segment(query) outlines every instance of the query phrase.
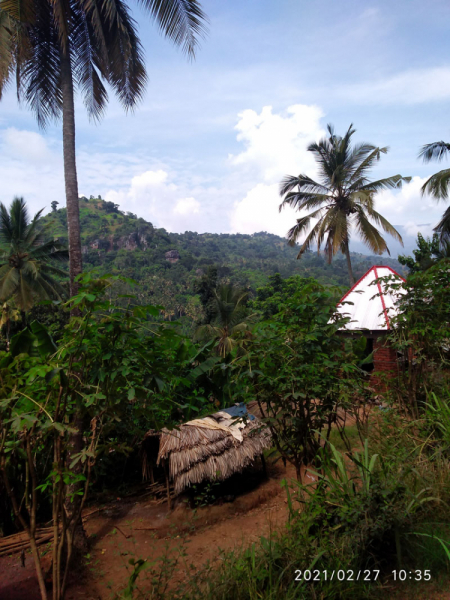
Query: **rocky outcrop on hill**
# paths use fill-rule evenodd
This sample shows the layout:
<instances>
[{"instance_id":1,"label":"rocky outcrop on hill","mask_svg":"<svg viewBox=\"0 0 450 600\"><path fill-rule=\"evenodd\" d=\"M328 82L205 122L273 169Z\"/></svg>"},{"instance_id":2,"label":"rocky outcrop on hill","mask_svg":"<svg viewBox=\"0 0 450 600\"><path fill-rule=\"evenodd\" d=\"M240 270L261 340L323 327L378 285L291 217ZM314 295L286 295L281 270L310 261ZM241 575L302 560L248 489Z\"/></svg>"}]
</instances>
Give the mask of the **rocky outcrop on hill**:
<instances>
[{"instance_id":1,"label":"rocky outcrop on hill","mask_svg":"<svg viewBox=\"0 0 450 600\"><path fill-rule=\"evenodd\" d=\"M176 263L180 259L180 255L178 251L176 250L171 250L165 253L165 258L168 262L172 263Z\"/></svg>"}]
</instances>

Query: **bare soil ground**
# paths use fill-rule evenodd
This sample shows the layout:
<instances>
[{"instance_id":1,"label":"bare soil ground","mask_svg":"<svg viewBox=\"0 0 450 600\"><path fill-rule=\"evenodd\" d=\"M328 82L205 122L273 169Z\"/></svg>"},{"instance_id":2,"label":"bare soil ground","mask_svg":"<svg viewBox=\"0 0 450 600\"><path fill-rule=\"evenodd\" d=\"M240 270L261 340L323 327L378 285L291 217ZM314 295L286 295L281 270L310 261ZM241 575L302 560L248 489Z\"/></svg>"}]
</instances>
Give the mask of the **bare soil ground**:
<instances>
[{"instance_id":1,"label":"bare soil ground","mask_svg":"<svg viewBox=\"0 0 450 600\"><path fill-rule=\"evenodd\" d=\"M234 501L193 510L181 502L169 513L166 503L157 505L151 499L137 500L119 499L86 520L85 525L91 544L87 569L80 570L80 575L73 580L67 596L68 600L104 600L112 598L115 593L126 586L130 559L156 561L164 554L174 556L182 549L185 555L173 573L174 581L181 581L187 577L186 567L193 570L201 568L205 562L217 560L221 549L226 551L256 542L259 537L283 526L288 518L286 496L280 484L283 478L295 477L295 471L288 465L286 470L281 463L271 467L269 480L260 478L254 489L242 495L237 495ZM28 551L24 568L18 554L0 559L0 600L40 600L32 557ZM95 507L91 507L85 512L90 513Z\"/></svg>"}]
</instances>

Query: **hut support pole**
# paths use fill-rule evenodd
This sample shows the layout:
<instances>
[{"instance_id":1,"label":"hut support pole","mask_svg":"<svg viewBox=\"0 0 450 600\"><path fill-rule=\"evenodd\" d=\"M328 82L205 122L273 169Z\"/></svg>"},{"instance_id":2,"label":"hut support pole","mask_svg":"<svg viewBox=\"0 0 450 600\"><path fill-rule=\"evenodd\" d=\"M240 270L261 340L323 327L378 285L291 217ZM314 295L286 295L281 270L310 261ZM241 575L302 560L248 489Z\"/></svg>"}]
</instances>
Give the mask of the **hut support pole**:
<instances>
[{"instance_id":1,"label":"hut support pole","mask_svg":"<svg viewBox=\"0 0 450 600\"><path fill-rule=\"evenodd\" d=\"M171 505L170 488L169 472L168 465L166 461L164 461L164 467L166 483L168 508L170 512L171 509Z\"/></svg>"},{"instance_id":2,"label":"hut support pole","mask_svg":"<svg viewBox=\"0 0 450 600\"><path fill-rule=\"evenodd\" d=\"M264 477L267 479L268 479L268 477L266 463L263 452L260 456L261 460L262 468Z\"/></svg>"}]
</instances>

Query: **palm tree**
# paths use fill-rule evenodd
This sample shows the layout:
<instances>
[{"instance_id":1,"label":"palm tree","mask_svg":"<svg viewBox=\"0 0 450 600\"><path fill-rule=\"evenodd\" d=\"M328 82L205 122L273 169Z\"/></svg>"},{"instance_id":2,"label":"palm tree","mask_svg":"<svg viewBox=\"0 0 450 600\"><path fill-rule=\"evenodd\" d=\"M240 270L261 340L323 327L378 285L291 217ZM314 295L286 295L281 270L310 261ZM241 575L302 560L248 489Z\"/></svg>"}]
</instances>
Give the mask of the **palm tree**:
<instances>
[{"instance_id":1,"label":"palm tree","mask_svg":"<svg viewBox=\"0 0 450 600\"><path fill-rule=\"evenodd\" d=\"M422 187L422 195L428 193L438 201L448 199L448 195L450 179L450 169L443 169L430 177ZM435 160L440 161L445 157L450 150L450 144L443 141L433 143L424 145L419 154L419 158L422 158L425 163ZM450 240L450 206L444 213L441 220L434 229L439 235L442 244L448 244Z\"/></svg>"},{"instance_id":2,"label":"palm tree","mask_svg":"<svg viewBox=\"0 0 450 600\"><path fill-rule=\"evenodd\" d=\"M215 313L216 317L212 324L203 325L198 328L195 335L196 339L201 340L217 340L216 351L218 355L224 358L235 348L244 344L245 338L249 336L249 322L252 317L249 317L245 304L248 298L248 293L230 284L224 284L219 286L215 292Z\"/></svg>"},{"instance_id":3,"label":"palm tree","mask_svg":"<svg viewBox=\"0 0 450 600\"><path fill-rule=\"evenodd\" d=\"M108 97L104 82L109 84L126 110L133 109L143 95L146 78L143 52L129 8L122 0L25 0L0 0L0 95L10 81L15 80L19 101L22 97L35 113L39 125L44 128L51 119L63 119L63 146L69 249L69 269L71 296L77 291L76 276L82 272L82 265L75 144L74 87L80 90L89 115L94 120L99 119L104 111ZM204 32L205 17L197 0L138 0L148 11L164 35L193 58L200 34Z\"/></svg>"},{"instance_id":4,"label":"palm tree","mask_svg":"<svg viewBox=\"0 0 450 600\"><path fill-rule=\"evenodd\" d=\"M280 207L280 211L288 205L298 210L313 210L310 214L300 217L287 234L289 244L293 246L301 236L307 232L313 220L317 220L301 246L297 259L316 242L319 251L325 238L325 252L329 263L339 250L346 256L350 282L354 284L349 248L352 230L354 227L364 243L376 254L389 253L388 247L380 232L370 221L372 220L386 232L403 244L401 235L385 218L374 209L374 197L381 189L400 188L404 181L410 181L411 178L398 175L370 182L367 176L373 166L388 149L362 143L351 147L351 139L355 131L351 124L344 137L336 136L332 125L327 125L329 136L309 145L308 150L314 155L319 167L319 183L306 175L286 176L280 185L280 195L284 197Z\"/></svg>"},{"instance_id":5,"label":"palm tree","mask_svg":"<svg viewBox=\"0 0 450 600\"><path fill-rule=\"evenodd\" d=\"M6 338L6 350L9 351L10 342L10 338L11 322L16 322L21 320L20 310L14 308L6 301L1 308L0 321L0 331L5 326Z\"/></svg>"},{"instance_id":6,"label":"palm tree","mask_svg":"<svg viewBox=\"0 0 450 600\"><path fill-rule=\"evenodd\" d=\"M448 189L450 181L450 169L444 169L433 175L428 179L422 187L422 194L428 193L437 200L446 199L448 198ZM427 163L433 160L441 161L447 154L450 150L450 144L442 141L424 145L419 154L419 158L422 158L425 163Z\"/></svg>"},{"instance_id":7,"label":"palm tree","mask_svg":"<svg viewBox=\"0 0 450 600\"><path fill-rule=\"evenodd\" d=\"M11 299L22 313L31 309L36 300L59 299L65 294L65 290L55 276L66 277L67 273L54 265L55 261L67 260L68 252L55 240L45 241L46 228L39 228L39 220L43 210L37 213L30 222L27 209L24 199L15 197L11 204L9 211L4 205L0 203L0 301L4 303Z\"/></svg>"}]
</instances>

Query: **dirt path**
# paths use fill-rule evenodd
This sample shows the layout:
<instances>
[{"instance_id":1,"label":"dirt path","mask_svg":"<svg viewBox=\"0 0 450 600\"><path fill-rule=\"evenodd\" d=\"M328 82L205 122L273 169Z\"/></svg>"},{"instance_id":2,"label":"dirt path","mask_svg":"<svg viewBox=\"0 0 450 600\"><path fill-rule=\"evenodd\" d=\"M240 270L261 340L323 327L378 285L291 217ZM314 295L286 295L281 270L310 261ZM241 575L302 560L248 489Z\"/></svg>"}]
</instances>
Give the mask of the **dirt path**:
<instances>
[{"instance_id":1,"label":"dirt path","mask_svg":"<svg viewBox=\"0 0 450 600\"><path fill-rule=\"evenodd\" d=\"M232 502L192 510L182 502L169 513L166 504L156 504L150 500L132 501L125 499L119 499L100 512L87 519L85 526L91 542L87 571L72 583L67 595L67 600L109 600L118 591L126 586L130 567L127 561L141 559L157 562L164 555L174 558L180 555L180 550L184 554L171 576L173 581L183 581L187 576L187 568L193 572L201 568L208 561L215 561L222 550L230 550L242 546L247 547L264 535L282 527L287 519L286 495L281 485L283 477L289 479L294 476L294 471L289 465L286 470L281 463L270 470L270 480L261 480L252 491L239 496ZM21 566L19 555L0 559L0 600L40 600L34 573L34 565L31 555L27 554L25 569ZM141 579L145 590L145 573Z\"/></svg>"},{"instance_id":2,"label":"dirt path","mask_svg":"<svg viewBox=\"0 0 450 600\"><path fill-rule=\"evenodd\" d=\"M117 509L122 514L101 515L87 522L88 533L94 541L91 552L91 567L96 590L91 597L105 599L126 585L130 559L156 561L164 555L173 559L183 552L183 556L171 576L172 581L184 581L187 576L187 568L193 572L201 568L206 562L215 560L222 549L226 551L242 546L248 546L262 535L268 536L270 532L283 526L287 519L287 506L285 493L280 484L283 477L292 477L294 471L280 466L273 470L271 477L268 481L263 481L252 491L236 498L233 502L192 510L182 503L169 514L166 505L156 505L151 502L140 502ZM79 600L86 597L86 585L72 587L67 600ZM140 579L145 590L146 573Z\"/></svg>"}]
</instances>

